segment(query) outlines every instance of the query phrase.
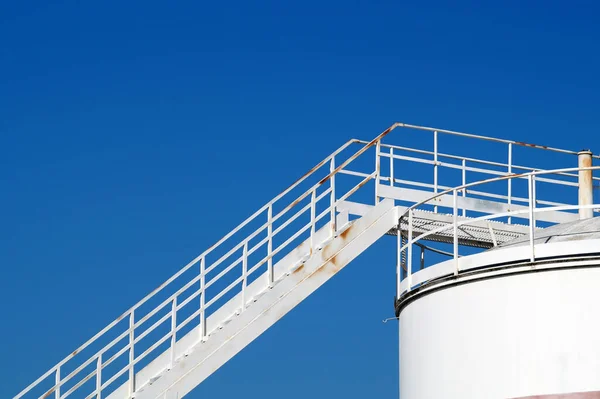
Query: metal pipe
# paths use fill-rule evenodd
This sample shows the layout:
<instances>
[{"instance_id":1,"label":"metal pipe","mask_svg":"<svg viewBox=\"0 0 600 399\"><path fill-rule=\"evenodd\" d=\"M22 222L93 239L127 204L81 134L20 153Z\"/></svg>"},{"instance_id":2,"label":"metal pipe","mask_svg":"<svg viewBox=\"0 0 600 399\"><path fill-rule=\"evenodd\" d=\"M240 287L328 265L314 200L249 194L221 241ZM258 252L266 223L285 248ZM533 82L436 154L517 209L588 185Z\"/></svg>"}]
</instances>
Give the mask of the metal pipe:
<instances>
[{"instance_id":1,"label":"metal pipe","mask_svg":"<svg viewBox=\"0 0 600 399\"><path fill-rule=\"evenodd\" d=\"M458 219L457 198L457 194L458 190L456 188L453 192L453 252L455 269L454 272L454 276L458 275L459 270L458 257L459 259L458 252Z\"/></svg>"},{"instance_id":2,"label":"metal pipe","mask_svg":"<svg viewBox=\"0 0 600 399\"><path fill-rule=\"evenodd\" d=\"M412 284L412 257L413 235L413 211L411 208L408 212L408 237L407 260L407 271L408 291L410 291Z\"/></svg>"},{"instance_id":3,"label":"metal pipe","mask_svg":"<svg viewBox=\"0 0 600 399\"><path fill-rule=\"evenodd\" d=\"M311 194L311 204L310 215L311 219L310 230L310 254L312 255L314 250L315 242L314 244L315 234L315 223L316 223L315 219L316 215L315 216L316 200L316 189L314 189Z\"/></svg>"},{"instance_id":4,"label":"metal pipe","mask_svg":"<svg viewBox=\"0 0 600 399\"><path fill-rule=\"evenodd\" d=\"M175 296L172 302L171 317L171 331L170 354L170 368L174 367L175 359L176 333L177 321L177 296Z\"/></svg>"},{"instance_id":5,"label":"metal pipe","mask_svg":"<svg viewBox=\"0 0 600 399\"><path fill-rule=\"evenodd\" d=\"M135 345L135 339L134 335L135 327L135 311L131 311L129 319L129 357L128 362L129 370L128 368L129 392L129 396L132 397L135 391L135 373L134 366L135 354L134 349Z\"/></svg>"},{"instance_id":6,"label":"metal pipe","mask_svg":"<svg viewBox=\"0 0 600 399\"><path fill-rule=\"evenodd\" d=\"M205 341L207 334L205 310L205 259L203 256L200 261L200 289L201 293L200 294L200 340Z\"/></svg>"},{"instance_id":7,"label":"metal pipe","mask_svg":"<svg viewBox=\"0 0 600 399\"><path fill-rule=\"evenodd\" d=\"M507 187L508 204L508 208L509 212L511 210L512 198L512 179L508 179L507 181L508 189ZM512 143L508 143L508 169L507 171L508 175L512 175ZM512 220L511 217L508 217L508 224L511 224Z\"/></svg>"},{"instance_id":8,"label":"metal pipe","mask_svg":"<svg viewBox=\"0 0 600 399\"><path fill-rule=\"evenodd\" d=\"M55 377L55 387L56 385L55 393L55 397L56 399L60 399L61 394L60 393L60 368L59 366L56 370Z\"/></svg>"},{"instance_id":9,"label":"metal pipe","mask_svg":"<svg viewBox=\"0 0 600 399\"><path fill-rule=\"evenodd\" d=\"M401 292L400 290L402 278L401 277L401 234L402 236L400 219L398 219L397 235L396 248L397 246L396 269L397 289L396 298L400 298Z\"/></svg>"},{"instance_id":10,"label":"metal pipe","mask_svg":"<svg viewBox=\"0 0 600 399\"><path fill-rule=\"evenodd\" d=\"M531 254L530 257L530 261L533 263L535 260L535 241L534 235L535 231L534 226L535 222L534 215L535 210L534 185L533 178L534 180L534 175L530 174L528 177L529 214L529 242Z\"/></svg>"},{"instance_id":11,"label":"metal pipe","mask_svg":"<svg viewBox=\"0 0 600 399\"><path fill-rule=\"evenodd\" d=\"M394 186L394 153L393 148L390 148L390 158L389 156L390 164L390 186Z\"/></svg>"},{"instance_id":12,"label":"metal pipe","mask_svg":"<svg viewBox=\"0 0 600 399\"><path fill-rule=\"evenodd\" d=\"M242 278L243 276L242 285L241 297L242 303L241 308L241 312L244 312L246 305L246 293L247 281L248 259L248 242L246 242L244 246L243 252L242 271Z\"/></svg>"},{"instance_id":13,"label":"metal pipe","mask_svg":"<svg viewBox=\"0 0 600 399\"><path fill-rule=\"evenodd\" d=\"M268 227L267 231L268 241L267 245L268 267L268 283L269 287L272 287L274 280L274 276L272 262L272 241L273 235L272 224L273 226L272 219L272 205L269 204L267 218L268 216Z\"/></svg>"},{"instance_id":14,"label":"metal pipe","mask_svg":"<svg viewBox=\"0 0 600 399\"><path fill-rule=\"evenodd\" d=\"M434 187L434 194L437 194L438 190L438 135L437 131L434 131L434 174L433 178L434 182L433 181ZM437 205L435 206L434 207L434 212L437 213L438 209Z\"/></svg>"},{"instance_id":15,"label":"metal pipe","mask_svg":"<svg viewBox=\"0 0 600 399\"><path fill-rule=\"evenodd\" d=\"M380 151L381 141L379 140L376 145L376 160L375 169L376 173L375 182L375 204L379 203L380 199L379 194L378 196L379 191L380 173Z\"/></svg>"},{"instance_id":16,"label":"metal pipe","mask_svg":"<svg viewBox=\"0 0 600 399\"><path fill-rule=\"evenodd\" d=\"M580 206L591 205L593 202L593 189L592 170L587 169L585 170L579 170L579 190L578 194ZM592 152L589 150L583 150L578 153L578 168L588 168L592 166ZM579 210L579 215L580 219L593 218L593 208L584 208Z\"/></svg>"},{"instance_id":17,"label":"metal pipe","mask_svg":"<svg viewBox=\"0 0 600 399\"><path fill-rule=\"evenodd\" d=\"M466 185L466 161L464 158L462 161L462 184L463 186ZM463 188L462 190L462 194L463 198L466 197L466 188ZM462 216L465 217L466 217L466 210L463 206L462 212Z\"/></svg>"},{"instance_id":18,"label":"metal pipe","mask_svg":"<svg viewBox=\"0 0 600 399\"><path fill-rule=\"evenodd\" d=\"M335 174L330 179L330 185L331 189L330 198L330 212L331 234L332 238L336 236L337 227L336 220L336 208L335 203L336 205L335 195L336 197L335 190ZM330 173L335 170L335 157L332 157L330 163Z\"/></svg>"},{"instance_id":19,"label":"metal pipe","mask_svg":"<svg viewBox=\"0 0 600 399\"><path fill-rule=\"evenodd\" d=\"M102 354L100 354L97 359L96 374L96 397L97 399L101 399L102 383L101 384L102 378Z\"/></svg>"},{"instance_id":20,"label":"metal pipe","mask_svg":"<svg viewBox=\"0 0 600 399\"><path fill-rule=\"evenodd\" d=\"M408 290L409 292L412 285L412 247L413 243L412 240L413 228L413 224L412 226L413 220L412 209L408 209L408 213L408 255L406 261L406 278L408 281Z\"/></svg>"}]
</instances>

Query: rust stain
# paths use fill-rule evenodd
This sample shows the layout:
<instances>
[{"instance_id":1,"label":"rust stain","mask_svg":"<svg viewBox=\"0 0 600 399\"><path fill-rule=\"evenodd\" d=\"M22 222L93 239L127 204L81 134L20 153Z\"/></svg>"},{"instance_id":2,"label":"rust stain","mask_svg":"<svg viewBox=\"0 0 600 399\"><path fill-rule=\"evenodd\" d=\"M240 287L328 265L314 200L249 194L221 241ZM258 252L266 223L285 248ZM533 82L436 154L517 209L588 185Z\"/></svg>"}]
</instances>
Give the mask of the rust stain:
<instances>
[{"instance_id":1,"label":"rust stain","mask_svg":"<svg viewBox=\"0 0 600 399\"><path fill-rule=\"evenodd\" d=\"M73 351L71 355L74 356L79 352L79 349L75 350L74 353Z\"/></svg>"},{"instance_id":2,"label":"rust stain","mask_svg":"<svg viewBox=\"0 0 600 399\"><path fill-rule=\"evenodd\" d=\"M331 255L330 253L333 247L333 243L330 243L323 248L321 253L322 255L322 259L328 259Z\"/></svg>"},{"instance_id":3,"label":"rust stain","mask_svg":"<svg viewBox=\"0 0 600 399\"><path fill-rule=\"evenodd\" d=\"M292 208L298 204L302 199L307 198L302 196L300 197L299 197L295 200L287 207L286 206L286 210L288 210Z\"/></svg>"},{"instance_id":4,"label":"rust stain","mask_svg":"<svg viewBox=\"0 0 600 399\"><path fill-rule=\"evenodd\" d=\"M331 257L330 263L335 267L333 268L338 269L339 265L338 267L338 261L337 256L339 255L337 255L332 258Z\"/></svg>"},{"instance_id":5,"label":"rust stain","mask_svg":"<svg viewBox=\"0 0 600 399\"><path fill-rule=\"evenodd\" d=\"M284 191L292 187L317 170L321 167L328 161L327 157L312 168L302 176L289 186Z\"/></svg>"},{"instance_id":6,"label":"rust stain","mask_svg":"<svg viewBox=\"0 0 600 399\"><path fill-rule=\"evenodd\" d=\"M338 255L335 255L328 261L320 267L312 274L308 278L313 278L321 274L328 274L332 276L339 272L343 266L337 258Z\"/></svg>"},{"instance_id":7,"label":"rust stain","mask_svg":"<svg viewBox=\"0 0 600 399\"><path fill-rule=\"evenodd\" d=\"M298 273L299 272L304 268L304 264L301 265L292 272L292 274Z\"/></svg>"},{"instance_id":8,"label":"rust stain","mask_svg":"<svg viewBox=\"0 0 600 399\"><path fill-rule=\"evenodd\" d=\"M544 149L548 149L548 147L546 146L539 145L530 143L522 142L517 142L519 141L513 143L517 145L524 146L534 148Z\"/></svg>"},{"instance_id":9,"label":"rust stain","mask_svg":"<svg viewBox=\"0 0 600 399\"><path fill-rule=\"evenodd\" d=\"M44 399L50 396L56 389L56 387L54 387L52 388L41 397L40 399Z\"/></svg>"},{"instance_id":10,"label":"rust stain","mask_svg":"<svg viewBox=\"0 0 600 399\"><path fill-rule=\"evenodd\" d=\"M339 236L342 240L346 240L351 231L353 231L355 227L355 226L353 223L352 225L343 231Z\"/></svg>"}]
</instances>

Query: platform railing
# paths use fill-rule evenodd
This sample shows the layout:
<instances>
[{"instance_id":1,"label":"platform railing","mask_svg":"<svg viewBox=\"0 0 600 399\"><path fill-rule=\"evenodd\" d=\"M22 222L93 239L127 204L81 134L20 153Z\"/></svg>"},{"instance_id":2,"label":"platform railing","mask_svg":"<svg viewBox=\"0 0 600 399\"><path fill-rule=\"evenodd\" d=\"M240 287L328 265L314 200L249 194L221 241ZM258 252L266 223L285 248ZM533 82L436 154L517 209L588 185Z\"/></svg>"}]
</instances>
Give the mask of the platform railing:
<instances>
[{"instance_id":1,"label":"platform railing","mask_svg":"<svg viewBox=\"0 0 600 399\"><path fill-rule=\"evenodd\" d=\"M408 240L403 244L398 240L397 251L398 255L396 268L397 280L397 297L399 298L413 288L412 277L420 271L413 271L413 247L432 236L444 232L452 232L452 251L444 253L454 260L454 276L460 274L459 231L462 226L474 224L478 222L497 220L505 218L515 217L525 220L528 231L529 262L536 262L536 216L545 212L559 212L600 208L600 204L558 204L551 202L544 202L551 206L540 207L536 206L541 202L537 199L536 182L542 181L559 185L556 180L542 177L549 175L556 175L579 176L571 172L592 171L600 170L600 165L595 167L573 168L534 171L521 174L515 174L488 179L455 187L445 190L407 208L400 219L406 221L407 227L404 233ZM491 212L478 217L466 218L459 216L458 200L460 193L471 188L506 180L510 181L516 179L527 179L527 209L511 210L504 212ZM451 209L452 223L414 236L414 214L421 207L428 204L434 203L436 199L450 194L453 200ZM406 263L405 268L400 259L405 259ZM423 269L422 260L421 256L421 269ZM402 257L405 252L406 256Z\"/></svg>"},{"instance_id":2,"label":"platform railing","mask_svg":"<svg viewBox=\"0 0 600 399\"><path fill-rule=\"evenodd\" d=\"M515 176L505 177L514 170L530 170L512 163L512 147L518 145L531 147L527 144L444 130L399 123L395 123L371 141L350 140L316 165L312 169L167 280L18 394L15 399L30 397L65 399L77 392L78 398L101 398L124 379L131 397L136 390L136 373L153 352L162 345L168 345L170 368L177 360L176 343L182 331L195 324L198 328L197 343L206 340L209 334L206 321L210 310L214 310L224 299L240 294L239 312L243 312L247 301L246 290L250 279L260 275L266 267L267 285L272 286L274 282L273 258L291 251L293 243L305 237L310 244L309 256L319 243L315 239L319 224L327 223L330 237L335 236L339 230L336 214L341 203L349 199L370 182L375 182L374 189L362 203L375 204L383 197L379 191L381 185L423 188L439 195L452 192L454 196L471 194L508 202L529 200L523 196L515 196L510 183ZM452 155L439 151L438 139L440 135L460 136L474 139L498 142L508 146L508 163L499 163L476 158ZM450 190L439 182L439 172L441 168L460 169L464 184L469 173L488 173L509 181L507 195L470 189L476 184L466 184ZM397 128L405 128L432 135L434 151L390 145L381 141ZM422 180L412 179L394 164L400 160L433 165L433 174ZM317 172L326 175L291 200L285 198L311 179L317 178ZM357 184L337 184L336 177L340 175L349 175L361 178ZM122 356L126 356L126 363L117 372L108 373L106 368L117 363ZM367 158L367 167L355 165L372 147L375 151L375 158ZM151 344L139 354L137 350L142 339L152 339ZM353 145L360 145L359 149L346 158L341 154ZM538 200L538 204L566 206L560 203ZM169 326L166 332L157 337L153 337L165 324ZM572 154L577 152L549 148L543 150ZM264 250L265 255L251 262L252 255L260 254L259 250ZM569 173L577 168L557 171L570 178ZM226 279L232 271L240 271L234 279ZM144 309L151 301L159 301L150 310ZM207 294L209 288L219 289L212 297ZM299 222L302 216L310 218L308 223ZM214 262L208 259L216 253L220 255ZM388 172L382 172L384 161L389 167ZM274 238L280 239L282 243L274 247ZM179 279L185 277L183 285L178 287ZM94 385L89 393L81 393L89 388L90 384ZM76 362L74 367L65 367L72 361ZM558 180L556 184L573 185ZM506 170L499 171L491 167L500 167ZM242 230L252 226L250 233ZM185 318L179 317L180 313L187 313ZM454 217L459 217L454 208ZM92 352L84 356L86 350Z\"/></svg>"}]
</instances>

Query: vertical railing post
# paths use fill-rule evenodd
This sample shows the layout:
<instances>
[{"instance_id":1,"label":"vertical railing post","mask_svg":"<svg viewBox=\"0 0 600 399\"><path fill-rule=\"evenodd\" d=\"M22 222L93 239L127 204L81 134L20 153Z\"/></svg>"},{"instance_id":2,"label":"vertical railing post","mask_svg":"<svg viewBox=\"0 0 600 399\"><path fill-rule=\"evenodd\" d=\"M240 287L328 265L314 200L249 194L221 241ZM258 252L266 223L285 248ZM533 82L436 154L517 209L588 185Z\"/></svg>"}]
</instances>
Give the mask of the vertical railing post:
<instances>
[{"instance_id":1,"label":"vertical railing post","mask_svg":"<svg viewBox=\"0 0 600 399\"><path fill-rule=\"evenodd\" d=\"M246 305L246 291L247 281L248 259L248 240L244 244L243 249L242 272L242 283L241 302L242 300L241 308L241 312L244 312Z\"/></svg>"},{"instance_id":2,"label":"vertical railing post","mask_svg":"<svg viewBox=\"0 0 600 399\"><path fill-rule=\"evenodd\" d=\"M458 255L458 220L457 197L457 191L455 188L453 191L453 255L455 266L454 276L458 275L459 270Z\"/></svg>"},{"instance_id":3,"label":"vertical railing post","mask_svg":"<svg viewBox=\"0 0 600 399\"><path fill-rule=\"evenodd\" d=\"M465 186L466 184L466 159L462 159L462 185ZM464 199L466 196L466 187L463 187L462 191L462 195ZM466 217L466 209L464 206L462 209L462 216L465 217Z\"/></svg>"},{"instance_id":4,"label":"vertical railing post","mask_svg":"<svg viewBox=\"0 0 600 399\"><path fill-rule=\"evenodd\" d=\"M509 177L507 180L507 187L508 205L508 209L509 213L511 211L512 197L512 178ZM508 175L510 176L512 173L512 143L508 143ZM509 225L510 224L512 219L510 215L507 220Z\"/></svg>"},{"instance_id":5,"label":"vertical railing post","mask_svg":"<svg viewBox=\"0 0 600 399\"><path fill-rule=\"evenodd\" d=\"M101 399L102 381L102 354L99 354L97 358L96 371L96 397L97 399Z\"/></svg>"},{"instance_id":6,"label":"vertical railing post","mask_svg":"<svg viewBox=\"0 0 600 399\"><path fill-rule=\"evenodd\" d=\"M310 253L312 256L315 246L315 242L314 244L315 236L314 238L315 233L315 229L316 207L316 188L312 191L311 196L311 200L310 215L311 219L310 240Z\"/></svg>"},{"instance_id":7,"label":"vertical railing post","mask_svg":"<svg viewBox=\"0 0 600 399\"><path fill-rule=\"evenodd\" d=\"M171 331L170 354L170 368L174 367L175 360L176 338L177 316L177 296L176 294L172 301L171 318Z\"/></svg>"},{"instance_id":8,"label":"vertical railing post","mask_svg":"<svg viewBox=\"0 0 600 399\"><path fill-rule=\"evenodd\" d=\"M336 201L335 184L335 174L332 174L335 169L335 156L332 156L330 163L330 171L331 175L330 180L330 185L331 189L330 196L330 211L331 233L331 237L334 238L337 230L336 212L335 205Z\"/></svg>"},{"instance_id":9,"label":"vertical railing post","mask_svg":"<svg viewBox=\"0 0 600 399\"><path fill-rule=\"evenodd\" d=\"M437 194L438 190L438 132L434 130L434 177L433 175L434 183L434 195ZM434 208L434 212L437 213L438 209L437 205L435 205Z\"/></svg>"},{"instance_id":10,"label":"vertical railing post","mask_svg":"<svg viewBox=\"0 0 600 399\"><path fill-rule=\"evenodd\" d=\"M129 393L129 397L132 397L135 391L135 368L134 366L135 354L134 350L135 342L134 332L135 328L135 318L134 314L135 310L132 310L129 316L129 363L128 367Z\"/></svg>"},{"instance_id":11,"label":"vertical railing post","mask_svg":"<svg viewBox=\"0 0 600 399\"><path fill-rule=\"evenodd\" d=\"M61 379L60 374L60 367L61 366L57 367L55 374L55 399L60 399L60 383Z\"/></svg>"},{"instance_id":12,"label":"vertical railing post","mask_svg":"<svg viewBox=\"0 0 600 399\"><path fill-rule=\"evenodd\" d=\"M420 260L420 270L423 270L424 268L424 262L425 248L423 247L421 247Z\"/></svg>"},{"instance_id":13,"label":"vertical railing post","mask_svg":"<svg viewBox=\"0 0 600 399\"><path fill-rule=\"evenodd\" d=\"M271 287L273 286L274 278L272 251L272 204L268 208L268 217L267 236L268 234L267 251L268 260L267 262L268 282L268 286Z\"/></svg>"},{"instance_id":14,"label":"vertical railing post","mask_svg":"<svg viewBox=\"0 0 600 399\"><path fill-rule=\"evenodd\" d=\"M528 186L529 208L529 231L530 255L530 259L533 263L535 259L534 234L534 230L535 231L534 227L535 223L534 214L535 203L534 182L534 177L531 173L528 176Z\"/></svg>"},{"instance_id":15,"label":"vertical railing post","mask_svg":"<svg viewBox=\"0 0 600 399\"><path fill-rule=\"evenodd\" d=\"M376 146L376 162L375 169L376 167L375 174L376 172L375 179L375 205L376 203L377 205L380 200L379 194L380 170L380 148L381 140L378 140Z\"/></svg>"},{"instance_id":16,"label":"vertical railing post","mask_svg":"<svg viewBox=\"0 0 600 399\"><path fill-rule=\"evenodd\" d=\"M408 290L410 291L412 284L412 248L413 244L412 240L413 232L413 210L409 208L408 219L408 238L407 270Z\"/></svg>"},{"instance_id":17,"label":"vertical railing post","mask_svg":"<svg viewBox=\"0 0 600 399\"><path fill-rule=\"evenodd\" d=\"M200 261L200 337L201 341L206 341L207 331L205 311L205 257L202 257Z\"/></svg>"},{"instance_id":18,"label":"vertical railing post","mask_svg":"<svg viewBox=\"0 0 600 399\"><path fill-rule=\"evenodd\" d=\"M401 288L400 287L402 279L401 276L401 246L402 248L401 241L401 233L402 235L400 218L398 221L397 234L397 240L396 244L397 248L397 254L396 263L397 261L396 269L397 289L396 298L400 298L401 292Z\"/></svg>"},{"instance_id":19,"label":"vertical railing post","mask_svg":"<svg viewBox=\"0 0 600 399\"><path fill-rule=\"evenodd\" d=\"M394 154L393 147L390 147L390 186L394 187L395 181L394 183L395 178L394 169Z\"/></svg>"}]
</instances>

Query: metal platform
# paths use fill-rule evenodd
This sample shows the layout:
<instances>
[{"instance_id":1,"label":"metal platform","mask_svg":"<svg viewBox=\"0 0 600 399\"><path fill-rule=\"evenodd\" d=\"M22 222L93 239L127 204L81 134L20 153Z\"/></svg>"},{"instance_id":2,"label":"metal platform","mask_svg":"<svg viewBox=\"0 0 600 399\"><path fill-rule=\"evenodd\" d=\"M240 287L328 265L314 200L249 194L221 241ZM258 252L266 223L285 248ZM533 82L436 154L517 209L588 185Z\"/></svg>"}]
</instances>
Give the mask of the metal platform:
<instances>
[{"instance_id":1,"label":"metal platform","mask_svg":"<svg viewBox=\"0 0 600 399\"><path fill-rule=\"evenodd\" d=\"M508 243L525 236L529 233L529 228L527 225L511 224L495 221L483 221L468 217L457 217L458 222L466 223L458 228L458 243L461 245L485 249ZM426 236L423 240L453 244L454 240L453 224L454 225L453 215L436 213L428 211L415 211L413 218L413 238L415 239L429 232L436 231L436 233ZM400 220L400 230L396 227L387 233L391 235L397 235L399 230L404 238L408 238L408 217L402 217Z\"/></svg>"}]
</instances>

